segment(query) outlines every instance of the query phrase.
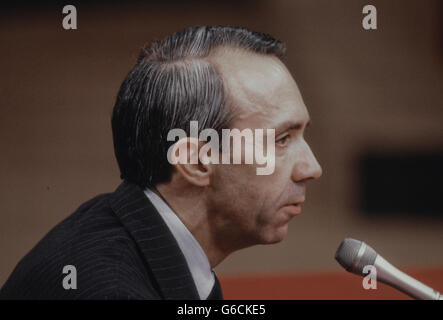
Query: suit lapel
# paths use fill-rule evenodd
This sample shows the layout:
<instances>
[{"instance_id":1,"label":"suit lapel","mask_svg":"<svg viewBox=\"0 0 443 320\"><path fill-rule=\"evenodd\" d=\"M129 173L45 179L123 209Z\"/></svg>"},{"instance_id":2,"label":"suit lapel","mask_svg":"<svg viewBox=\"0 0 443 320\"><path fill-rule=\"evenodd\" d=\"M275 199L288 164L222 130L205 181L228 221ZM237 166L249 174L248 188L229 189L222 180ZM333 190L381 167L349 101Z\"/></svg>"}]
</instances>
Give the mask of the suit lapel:
<instances>
[{"instance_id":1,"label":"suit lapel","mask_svg":"<svg viewBox=\"0 0 443 320\"><path fill-rule=\"evenodd\" d=\"M110 202L111 207L135 241L140 249L156 280L165 299L200 299L197 290L184 256L178 245L176 240L160 215L141 189L137 186L127 182L123 182L111 196Z\"/></svg>"},{"instance_id":2,"label":"suit lapel","mask_svg":"<svg viewBox=\"0 0 443 320\"><path fill-rule=\"evenodd\" d=\"M206 300L221 300L225 299L223 297L221 285L219 281L217 276L214 274L215 282L211 292L210 293Z\"/></svg>"}]
</instances>

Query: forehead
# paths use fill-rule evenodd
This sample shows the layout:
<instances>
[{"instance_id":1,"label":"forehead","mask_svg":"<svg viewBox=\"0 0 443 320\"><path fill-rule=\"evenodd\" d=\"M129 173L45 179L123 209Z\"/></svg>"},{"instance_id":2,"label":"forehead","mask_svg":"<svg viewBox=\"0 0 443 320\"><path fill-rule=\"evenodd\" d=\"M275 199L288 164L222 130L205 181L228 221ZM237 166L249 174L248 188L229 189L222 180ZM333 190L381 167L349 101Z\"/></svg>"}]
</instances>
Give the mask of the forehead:
<instances>
[{"instance_id":1,"label":"forehead","mask_svg":"<svg viewBox=\"0 0 443 320\"><path fill-rule=\"evenodd\" d=\"M221 73L229 95L233 102L236 114L232 126L240 129L245 128L274 128L280 123L290 120L297 122L306 122L310 119L299 90L293 78L285 66L277 57L252 53L239 49L223 48L215 52L211 57Z\"/></svg>"}]
</instances>

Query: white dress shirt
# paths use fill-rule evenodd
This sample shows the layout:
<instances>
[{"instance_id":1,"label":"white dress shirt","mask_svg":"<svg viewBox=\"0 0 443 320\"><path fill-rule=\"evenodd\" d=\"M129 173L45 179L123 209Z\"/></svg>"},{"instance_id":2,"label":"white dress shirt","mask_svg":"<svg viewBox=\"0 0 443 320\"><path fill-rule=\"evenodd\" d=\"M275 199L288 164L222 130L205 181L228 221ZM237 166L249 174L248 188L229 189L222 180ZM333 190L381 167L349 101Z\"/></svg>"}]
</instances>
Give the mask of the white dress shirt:
<instances>
[{"instance_id":1,"label":"white dress shirt","mask_svg":"<svg viewBox=\"0 0 443 320\"><path fill-rule=\"evenodd\" d=\"M155 208L156 208L174 236L181 250L184 255L191 273L200 297L203 300L208 297L215 283L214 273L211 268L209 261L205 253L197 241L192 234L168 205L165 201L149 188L144 190L144 192Z\"/></svg>"}]
</instances>

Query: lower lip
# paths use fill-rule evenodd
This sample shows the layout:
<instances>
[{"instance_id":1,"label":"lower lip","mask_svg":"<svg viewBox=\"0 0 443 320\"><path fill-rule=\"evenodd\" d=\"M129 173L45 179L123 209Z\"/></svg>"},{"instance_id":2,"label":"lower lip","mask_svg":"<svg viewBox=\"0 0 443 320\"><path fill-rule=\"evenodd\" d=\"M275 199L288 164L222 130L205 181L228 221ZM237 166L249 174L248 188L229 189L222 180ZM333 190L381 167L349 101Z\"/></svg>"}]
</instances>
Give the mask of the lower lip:
<instances>
[{"instance_id":1,"label":"lower lip","mask_svg":"<svg viewBox=\"0 0 443 320\"><path fill-rule=\"evenodd\" d=\"M300 214L301 212L301 205L299 204L295 205L289 205L284 207L290 214L295 215Z\"/></svg>"}]
</instances>

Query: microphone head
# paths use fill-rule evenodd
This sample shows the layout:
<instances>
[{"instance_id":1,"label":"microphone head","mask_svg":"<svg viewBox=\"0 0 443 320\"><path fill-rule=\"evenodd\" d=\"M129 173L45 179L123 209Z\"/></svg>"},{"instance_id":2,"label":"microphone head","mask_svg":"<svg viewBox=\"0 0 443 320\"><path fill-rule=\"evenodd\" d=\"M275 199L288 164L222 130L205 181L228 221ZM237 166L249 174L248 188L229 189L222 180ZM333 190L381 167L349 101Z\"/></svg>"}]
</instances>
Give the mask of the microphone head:
<instances>
[{"instance_id":1,"label":"microphone head","mask_svg":"<svg viewBox=\"0 0 443 320\"><path fill-rule=\"evenodd\" d=\"M377 254L375 250L363 242L355 239L349 238L345 238L341 243L336 252L335 257L339 264L343 267L348 271L360 275L364 275L363 268L367 265L374 265Z\"/></svg>"}]
</instances>

